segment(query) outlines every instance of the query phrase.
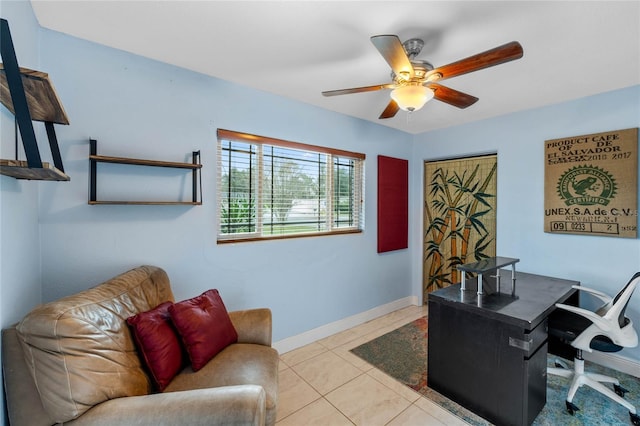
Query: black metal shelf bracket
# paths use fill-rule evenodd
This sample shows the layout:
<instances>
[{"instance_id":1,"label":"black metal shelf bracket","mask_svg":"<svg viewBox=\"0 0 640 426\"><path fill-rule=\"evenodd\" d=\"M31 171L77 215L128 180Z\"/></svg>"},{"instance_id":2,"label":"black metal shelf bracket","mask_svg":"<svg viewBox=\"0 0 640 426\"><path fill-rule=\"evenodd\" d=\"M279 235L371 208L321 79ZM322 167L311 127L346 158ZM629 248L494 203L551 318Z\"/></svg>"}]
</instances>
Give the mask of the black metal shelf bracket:
<instances>
[{"instance_id":1,"label":"black metal shelf bracket","mask_svg":"<svg viewBox=\"0 0 640 426\"><path fill-rule=\"evenodd\" d=\"M192 171L192 203L198 203L198 189L200 189L200 202L202 202L202 184L201 179L202 178L198 179L200 172L201 174L201 169L195 169L195 167ZM192 164L196 165L200 163L200 150L192 152ZM198 180L200 183L200 188L198 188Z\"/></svg>"},{"instance_id":2,"label":"black metal shelf bracket","mask_svg":"<svg viewBox=\"0 0 640 426\"><path fill-rule=\"evenodd\" d=\"M9 27L8 21L4 19L0 19L0 52L3 62L8 86L14 108L16 120L20 131L22 141L29 168L42 168L43 166L36 139L32 120L27 101L24 87ZM52 122L45 122L45 125L55 167L64 173L64 170L57 140Z\"/></svg>"}]
</instances>

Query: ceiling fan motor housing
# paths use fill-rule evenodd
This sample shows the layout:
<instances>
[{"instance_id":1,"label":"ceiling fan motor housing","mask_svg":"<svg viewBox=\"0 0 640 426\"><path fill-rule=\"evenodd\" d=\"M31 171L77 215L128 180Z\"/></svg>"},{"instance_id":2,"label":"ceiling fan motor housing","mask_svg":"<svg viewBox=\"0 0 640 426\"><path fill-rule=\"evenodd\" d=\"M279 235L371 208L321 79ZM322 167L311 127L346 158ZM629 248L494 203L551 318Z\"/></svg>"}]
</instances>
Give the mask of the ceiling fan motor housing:
<instances>
[{"instance_id":1,"label":"ceiling fan motor housing","mask_svg":"<svg viewBox=\"0 0 640 426\"><path fill-rule=\"evenodd\" d=\"M399 77L392 69L391 76L392 80L397 84L404 84L410 82L423 82L427 72L433 70L434 66L430 62L423 60L418 60L414 59L421 51L424 45L424 40L417 38L412 38L402 43L403 48L413 67L414 71L414 78L410 79L406 76L400 75Z\"/></svg>"},{"instance_id":2,"label":"ceiling fan motor housing","mask_svg":"<svg viewBox=\"0 0 640 426\"><path fill-rule=\"evenodd\" d=\"M420 53L424 45L424 40L416 38L412 38L404 42L403 45L405 51L410 60L412 59Z\"/></svg>"},{"instance_id":3,"label":"ceiling fan motor housing","mask_svg":"<svg viewBox=\"0 0 640 426\"><path fill-rule=\"evenodd\" d=\"M423 60L410 60L414 70L414 78L410 80L406 77L402 76L398 76L394 71L391 71L391 77L393 81L397 84L401 84L404 82L413 81L417 81L421 82L425 80L426 73L434 69L434 66L430 62Z\"/></svg>"}]
</instances>

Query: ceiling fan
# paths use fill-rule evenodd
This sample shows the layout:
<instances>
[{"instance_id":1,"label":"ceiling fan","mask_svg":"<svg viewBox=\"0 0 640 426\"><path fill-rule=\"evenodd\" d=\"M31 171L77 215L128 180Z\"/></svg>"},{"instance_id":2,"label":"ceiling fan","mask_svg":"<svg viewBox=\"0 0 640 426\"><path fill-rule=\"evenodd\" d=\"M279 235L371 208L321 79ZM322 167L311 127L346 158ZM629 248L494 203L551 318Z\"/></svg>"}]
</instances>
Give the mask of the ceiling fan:
<instances>
[{"instance_id":1,"label":"ceiling fan","mask_svg":"<svg viewBox=\"0 0 640 426\"><path fill-rule=\"evenodd\" d=\"M424 41L417 38L410 39L402 43L396 35L378 35L370 38L373 44L391 67L392 83L322 92L323 96L332 96L389 89L393 89L391 93L391 100L379 118L384 119L394 117L400 109L411 112L420 109L428 101L433 98L459 108L467 108L476 102L478 98L450 88L437 83L440 81L514 60L523 57L523 49L518 42L514 41L441 67L436 68L427 61L415 59L424 45Z\"/></svg>"}]
</instances>

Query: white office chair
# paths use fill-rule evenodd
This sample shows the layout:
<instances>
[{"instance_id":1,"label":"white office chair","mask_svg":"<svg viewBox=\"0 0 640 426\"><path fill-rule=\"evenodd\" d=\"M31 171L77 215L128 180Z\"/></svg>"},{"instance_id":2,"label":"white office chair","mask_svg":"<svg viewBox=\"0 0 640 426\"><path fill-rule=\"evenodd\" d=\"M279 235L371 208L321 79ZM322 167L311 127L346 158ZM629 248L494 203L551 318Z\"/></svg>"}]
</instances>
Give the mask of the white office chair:
<instances>
[{"instance_id":1,"label":"white office chair","mask_svg":"<svg viewBox=\"0 0 640 426\"><path fill-rule=\"evenodd\" d=\"M633 292L640 281L640 272L637 272L621 291L613 298L601 292L581 286L573 286L578 290L587 292L605 303L600 308L593 312L579 307L562 304L556 304L557 310L549 317L549 335L558 338L564 343L569 344L576 349L573 370L568 369L567 365L558 359L555 363L556 368L548 368L547 373L573 379L569 391L566 401L567 411L573 415L579 408L572 403L575 394L582 385L586 385L601 393L627 408L630 413L630 418L633 425L640 425L640 417L637 413L635 407L623 398L627 390L621 387L617 379L599 374L585 372L582 351L618 352L625 347L634 347L638 345L638 336L633 327L632 321L624 315L625 311ZM601 383L612 383L614 389L607 388Z\"/></svg>"}]
</instances>

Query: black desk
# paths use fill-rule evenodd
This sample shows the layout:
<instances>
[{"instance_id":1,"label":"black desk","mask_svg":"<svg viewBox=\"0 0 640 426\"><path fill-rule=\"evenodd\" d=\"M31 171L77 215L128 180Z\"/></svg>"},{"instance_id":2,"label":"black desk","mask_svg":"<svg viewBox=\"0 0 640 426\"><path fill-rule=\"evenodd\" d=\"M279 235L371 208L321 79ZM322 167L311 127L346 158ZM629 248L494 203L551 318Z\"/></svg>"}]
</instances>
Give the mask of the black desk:
<instances>
[{"instance_id":1,"label":"black desk","mask_svg":"<svg viewBox=\"0 0 640 426\"><path fill-rule=\"evenodd\" d=\"M580 282L516 272L517 290L514 298L506 287L502 293L477 295L477 280L467 280L466 290L461 291L458 284L428 294L428 386L497 425L530 425L546 402L547 317L555 308L556 302L577 304L577 291L570 287Z\"/></svg>"}]
</instances>

